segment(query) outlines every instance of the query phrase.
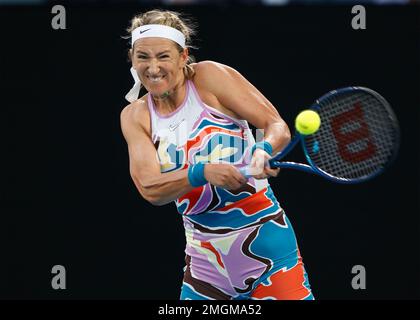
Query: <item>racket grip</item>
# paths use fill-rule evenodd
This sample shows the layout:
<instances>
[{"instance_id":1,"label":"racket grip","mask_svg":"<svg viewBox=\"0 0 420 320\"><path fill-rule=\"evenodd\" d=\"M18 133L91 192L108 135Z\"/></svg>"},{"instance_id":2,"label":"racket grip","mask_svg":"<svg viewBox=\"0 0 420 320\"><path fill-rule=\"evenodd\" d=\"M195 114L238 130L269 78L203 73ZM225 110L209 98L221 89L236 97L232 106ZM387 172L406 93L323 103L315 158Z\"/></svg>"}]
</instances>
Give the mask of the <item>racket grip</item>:
<instances>
[{"instance_id":1,"label":"racket grip","mask_svg":"<svg viewBox=\"0 0 420 320\"><path fill-rule=\"evenodd\" d=\"M250 178L252 176L249 171L249 166L246 166L239 169L239 170L242 175L246 178Z\"/></svg>"},{"instance_id":2,"label":"racket grip","mask_svg":"<svg viewBox=\"0 0 420 320\"><path fill-rule=\"evenodd\" d=\"M242 175L247 178L252 177L250 166L246 166L239 169L239 170ZM276 161L277 160L271 159L266 162L266 166L267 164L271 167L269 168L274 168L278 167L274 165Z\"/></svg>"}]
</instances>

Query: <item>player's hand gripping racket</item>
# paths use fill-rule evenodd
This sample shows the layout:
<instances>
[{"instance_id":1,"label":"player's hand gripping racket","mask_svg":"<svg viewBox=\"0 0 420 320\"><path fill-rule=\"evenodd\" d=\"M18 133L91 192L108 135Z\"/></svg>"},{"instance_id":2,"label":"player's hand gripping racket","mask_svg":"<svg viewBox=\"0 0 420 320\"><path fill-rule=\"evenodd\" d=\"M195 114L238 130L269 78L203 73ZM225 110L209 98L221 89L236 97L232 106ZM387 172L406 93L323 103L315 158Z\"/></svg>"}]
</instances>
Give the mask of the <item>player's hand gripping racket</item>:
<instances>
[{"instance_id":1,"label":"player's hand gripping racket","mask_svg":"<svg viewBox=\"0 0 420 320\"><path fill-rule=\"evenodd\" d=\"M360 87L348 87L329 92L317 100L309 109L317 112L321 120L321 124L318 130L312 134L306 135L296 132L291 141L282 151L269 160L271 168L289 168L317 174L335 182L344 183L357 183L365 181L378 175L392 162L397 153L399 145L399 127L397 119L388 102L380 95L371 89ZM300 141L308 164L281 161ZM249 167L241 168L241 172L244 176L251 177Z\"/></svg>"}]
</instances>

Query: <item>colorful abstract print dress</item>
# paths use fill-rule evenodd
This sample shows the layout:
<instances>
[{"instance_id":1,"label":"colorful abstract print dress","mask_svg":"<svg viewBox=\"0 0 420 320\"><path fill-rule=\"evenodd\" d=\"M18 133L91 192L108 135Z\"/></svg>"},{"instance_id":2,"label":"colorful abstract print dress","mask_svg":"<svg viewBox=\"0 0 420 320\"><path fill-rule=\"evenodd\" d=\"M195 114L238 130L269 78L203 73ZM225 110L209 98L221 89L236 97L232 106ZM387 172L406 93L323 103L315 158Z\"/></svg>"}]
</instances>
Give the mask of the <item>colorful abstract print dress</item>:
<instances>
[{"instance_id":1,"label":"colorful abstract print dress","mask_svg":"<svg viewBox=\"0 0 420 320\"><path fill-rule=\"evenodd\" d=\"M313 297L292 226L274 195L267 181L250 178L244 186L237 190L228 190L208 184L192 190L175 201L178 212L182 215L186 237L186 263L180 299L313 299ZM199 162L208 163L229 163L239 168L250 163L250 150L255 141L251 131L246 121L232 118L205 104L201 100L192 81L187 81L186 97L181 106L168 115L159 115L149 94L148 103L151 118L152 138L156 148L163 173L186 169L191 165Z\"/></svg>"}]
</instances>

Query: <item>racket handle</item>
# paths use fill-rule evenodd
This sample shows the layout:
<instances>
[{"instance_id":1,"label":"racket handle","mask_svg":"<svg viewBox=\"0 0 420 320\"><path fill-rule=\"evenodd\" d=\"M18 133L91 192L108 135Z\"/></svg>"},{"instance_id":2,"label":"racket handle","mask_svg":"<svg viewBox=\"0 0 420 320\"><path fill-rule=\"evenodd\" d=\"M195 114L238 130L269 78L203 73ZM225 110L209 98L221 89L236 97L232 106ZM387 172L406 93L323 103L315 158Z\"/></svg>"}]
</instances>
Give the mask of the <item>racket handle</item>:
<instances>
[{"instance_id":1,"label":"racket handle","mask_svg":"<svg viewBox=\"0 0 420 320\"><path fill-rule=\"evenodd\" d=\"M271 168L278 168L293 169L303 171L309 173L315 174L317 172L309 165L300 163L290 162L283 162L277 161L273 159L270 159L269 162ZM249 166L247 166L240 169L239 170L242 175L247 178L252 177Z\"/></svg>"},{"instance_id":2,"label":"racket handle","mask_svg":"<svg viewBox=\"0 0 420 320\"><path fill-rule=\"evenodd\" d=\"M248 178L253 176L253 174L251 174L251 170L249 165L244 167L243 167L239 169L240 173L245 177ZM274 159L270 159L266 165L269 164L271 168L275 168L276 167L272 165L276 162L275 161Z\"/></svg>"},{"instance_id":3,"label":"racket handle","mask_svg":"<svg viewBox=\"0 0 420 320\"><path fill-rule=\"evenodd\" d=\"M245 166L247 167L243 167L239 169L240 173L246 178L250 178L252 176L249 171L249 166Z\"/></svg>"}]
</instances>

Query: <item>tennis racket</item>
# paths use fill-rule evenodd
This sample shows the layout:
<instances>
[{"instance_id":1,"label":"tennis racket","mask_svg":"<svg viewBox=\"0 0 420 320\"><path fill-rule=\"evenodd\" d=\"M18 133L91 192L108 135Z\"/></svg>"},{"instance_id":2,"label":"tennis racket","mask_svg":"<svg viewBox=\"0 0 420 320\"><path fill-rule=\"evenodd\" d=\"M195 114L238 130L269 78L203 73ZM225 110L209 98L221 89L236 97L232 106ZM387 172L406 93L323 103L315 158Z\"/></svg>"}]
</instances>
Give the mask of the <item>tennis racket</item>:
<instances>
[{"instance_id":1,"label":"tennis racket","mask_svg":"<svg viewBox=\"0 0 420 320\"><path fill-rule=\"evenodd\" d=\"M316 111L319 115L321 120L320 128L313 135L303 135L296 131L290 143L279 153L270 159L269 163L272 168L281 168L296 169L319 175L334 182L349 184L364 182L378 175L386 169L395 158L399 149L400 132L397 119L389 103L378 93L370 89L362 87L347 87L329 92L317 100L309 109ZM281 161L300 141L308 164L285 161ZM240 168L241 173L247 177L251 177L249 167Z\"/></svg>"}]
</instances>

